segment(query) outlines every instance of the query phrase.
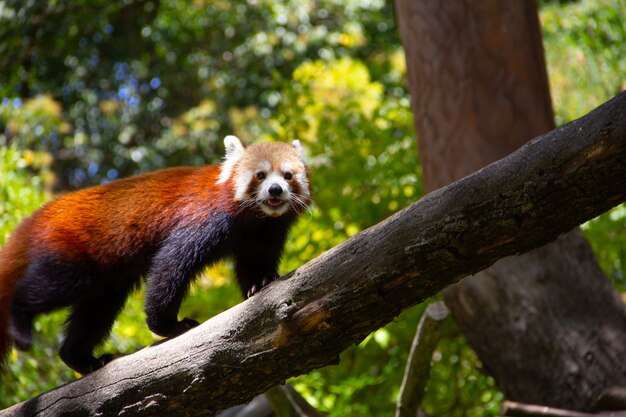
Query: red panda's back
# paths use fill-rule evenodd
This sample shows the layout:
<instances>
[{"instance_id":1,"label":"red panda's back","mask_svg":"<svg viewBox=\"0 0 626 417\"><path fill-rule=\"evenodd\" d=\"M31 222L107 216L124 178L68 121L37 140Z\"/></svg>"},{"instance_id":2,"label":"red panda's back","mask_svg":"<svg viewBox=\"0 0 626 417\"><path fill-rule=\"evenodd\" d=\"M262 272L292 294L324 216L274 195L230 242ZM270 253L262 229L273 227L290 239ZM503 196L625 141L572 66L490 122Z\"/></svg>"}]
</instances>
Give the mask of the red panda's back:
<instances>
[{"instance_id":1,"label":"red panda's back","mask_svg":"<svg viewBox=\"0 0 626 417\"><path fill-rule=\"evenodd\" d=\"M187 167L172 168L156 171L73 192L54 200L34 214L34 244L39 251L50 252L67 260L77 260L94 262L105 265L128 261L155 246L175 227L195 216L203 215L217 192L214 185L219 171L218 165L197 168Z\"/></svg>"}]
</instances>

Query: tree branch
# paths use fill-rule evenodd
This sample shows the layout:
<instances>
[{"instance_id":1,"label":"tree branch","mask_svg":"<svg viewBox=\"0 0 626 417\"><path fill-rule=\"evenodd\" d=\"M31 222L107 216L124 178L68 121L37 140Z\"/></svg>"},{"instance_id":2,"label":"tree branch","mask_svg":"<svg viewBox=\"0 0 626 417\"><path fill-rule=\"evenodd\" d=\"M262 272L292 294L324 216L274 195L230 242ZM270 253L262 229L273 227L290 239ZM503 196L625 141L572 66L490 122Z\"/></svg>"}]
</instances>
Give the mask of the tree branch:
<instances>
[{"instance_id":1,"label":"tree branch","mask_svg":"<svg viewBox=\"0 0 626 417\"><path fill-rule=\"evenodd\" d=\"M457 182L429 194L416 203L332 249L271 285L253 297L171 341L146 348L134 354L115 360L102 369L83 378L1 412L0 417L56 415L206 416L233 405L245 402L289 377L299 375L337 361L340 352L391 320L403 310L422 301L465 276L483 269L502 257L518 254L547 243L581 223L626 200L626 93L622 93L584 117L533 140L516 152Z\"/></svg>"},{"instance_id":2,"label":"tree branch","mask_svg":"<svg viewBox=\"0 0 626 417\"><path fill-rule=\"evenodd\" d=\"M626 417L626 411L607 411L595 413L589 413L557 408L549 407L540 405L526 404L510 401L505 401L502 406L502 415L510 417L533 417L537 416L546 417Z\"/></svg>"},{"instance_id":3,"label":"tree branch","mask_svg":"<svg viewBox=\"0 0 626 417\"><path fill-rule=\"evenodd\" d=\"M430 371L433 352L437 345L441 335L442 325L449 316L449 312L443 301L428 305L420 321L414 338L412 344L404 375L396 408L396 417L413 417L417 415L419 406L423 398L426 385Z\"/></svg>"}]
</instances>

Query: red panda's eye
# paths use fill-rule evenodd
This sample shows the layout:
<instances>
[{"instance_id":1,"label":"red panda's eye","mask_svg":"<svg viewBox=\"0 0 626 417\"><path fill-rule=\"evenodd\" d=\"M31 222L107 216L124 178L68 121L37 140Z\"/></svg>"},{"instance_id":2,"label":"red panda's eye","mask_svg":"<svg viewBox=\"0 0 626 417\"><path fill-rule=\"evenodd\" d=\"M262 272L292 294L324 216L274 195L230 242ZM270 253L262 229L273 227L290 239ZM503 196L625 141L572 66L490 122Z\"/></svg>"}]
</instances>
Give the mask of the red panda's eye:
<instances>
[{"instance_id":1,"label":"red panda's eye","mask_svg":"<svg viewBox=\"0 0 626 417\"><path fill-rule=\"evenodd\" d=\"M287 180L291 180L293 178L293 174L289 172L285 173L284 174L284 179Z\"/></svg>"},{"instance_id":2,"label":"red panda's eye","mask_svg":"<svg viewBox=\"0 0 626 417\"><path fill-rule=\"evenodd\" d=\"M266 178L266 174L263 172L261 171L256 174L257 179L262 180Z\"/></svg>"}]
</instances>

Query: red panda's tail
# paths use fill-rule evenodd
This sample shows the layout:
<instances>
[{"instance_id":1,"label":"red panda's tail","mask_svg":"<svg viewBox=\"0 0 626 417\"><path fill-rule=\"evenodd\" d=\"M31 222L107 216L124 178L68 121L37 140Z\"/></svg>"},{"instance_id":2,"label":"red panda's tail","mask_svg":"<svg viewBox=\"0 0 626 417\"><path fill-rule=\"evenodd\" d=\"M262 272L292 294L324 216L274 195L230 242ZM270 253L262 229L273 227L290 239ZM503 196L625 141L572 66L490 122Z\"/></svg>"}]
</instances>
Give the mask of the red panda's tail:
<instances>
[{"instance_id":1,"label":"red panda's tail","mask_svg":"<svg viewBox=\"0 0 626 417\"><path fill-rule=\"evenodd\" d=\"M8 332L10 308L13 295L17 281L23 274L28 264L27 248L29 239L26 238L29 232L30 226L30 219L26 219L14 232L5 245L0 251L0 371L4 367L12 345L12 340Z\"/></svg>"}]
</instances>

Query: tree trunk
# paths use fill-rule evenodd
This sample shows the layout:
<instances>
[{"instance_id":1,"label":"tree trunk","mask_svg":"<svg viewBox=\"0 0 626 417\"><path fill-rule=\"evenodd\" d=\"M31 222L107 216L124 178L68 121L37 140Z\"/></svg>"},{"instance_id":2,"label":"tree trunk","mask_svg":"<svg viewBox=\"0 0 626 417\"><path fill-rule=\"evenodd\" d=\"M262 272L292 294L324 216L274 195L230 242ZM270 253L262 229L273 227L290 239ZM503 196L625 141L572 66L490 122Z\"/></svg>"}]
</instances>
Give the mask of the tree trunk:
<instances>
[{"instance_id":1,"label":"tree trunk","mask_svg":"<svg viewBox=\"0 0 626 417\"><path fill-rule=\"evenodd\" d=\"M529 143L520 150L474 174L432 193L382 222L356 235L264 289L253 297L176 338L118 359L81 379L0 412L0 417L55 416L208 416L233 405L250 401L253 397L286 379L336 361L340 352L396 317L401 311L424 300L466 275L480 271L500 258L529 250L553 240L560 234L626 200L626 92L584 117Z\"/></svg>"},{"instance_id":2,"label":"tree trunk","mask_svg":"<svg viewBox=\"0 0 626 417\"><path fill-rule=\"evenodd\" d=\"M395 0L396 15L401 38L406 52L409 84L426 189L434 190L460 178L508 154L536 135L552 129L554 125L536 5L533 1L469 0L449 2L434 0L411 1ZM622 302L599 268L589 247L579 230L563 235L557 242L524 255L503 259L490 268L444 291L446 302L459 326L489 373L508 398L523 402L586 410L601 406L601 398L615 386L626 386L626 311ZM563 205L576 204L565 199Z\"/></svg>"}]
</instances>

